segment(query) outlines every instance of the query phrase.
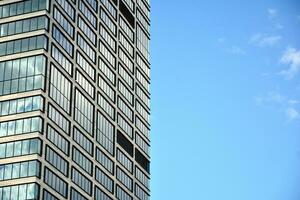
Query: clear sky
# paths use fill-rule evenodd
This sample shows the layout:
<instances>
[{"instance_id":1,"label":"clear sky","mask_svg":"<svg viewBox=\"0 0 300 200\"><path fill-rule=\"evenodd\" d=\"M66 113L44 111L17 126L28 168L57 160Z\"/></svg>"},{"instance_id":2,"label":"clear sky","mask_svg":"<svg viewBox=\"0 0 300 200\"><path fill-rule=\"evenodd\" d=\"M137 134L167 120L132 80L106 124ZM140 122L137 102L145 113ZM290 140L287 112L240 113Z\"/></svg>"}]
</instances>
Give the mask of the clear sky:
<instances>
[{"instance_id":1,"label":"clear sky","mask_svg":"<svg viewBox=\"0 0 300 200\"><path fill-rule=\"evenodd\" d=\"M152 73L151 77L152 89L152 147L151 186L153 200L300 200L300 0L294 0L156 0L152 0L152 36L151 47Z\"/></svg>"}]
</instances>

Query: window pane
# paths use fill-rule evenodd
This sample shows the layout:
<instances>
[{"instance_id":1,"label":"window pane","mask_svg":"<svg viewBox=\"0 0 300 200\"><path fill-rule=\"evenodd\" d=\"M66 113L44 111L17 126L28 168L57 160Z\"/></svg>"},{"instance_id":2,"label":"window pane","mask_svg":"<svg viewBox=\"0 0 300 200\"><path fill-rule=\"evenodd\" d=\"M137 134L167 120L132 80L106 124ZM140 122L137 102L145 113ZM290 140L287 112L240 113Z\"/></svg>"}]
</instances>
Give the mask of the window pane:
<instances>
[{"instance_id":1,"label":"window pane","mask_svg":"<svg viewBox=\"0 0 300 200\"><path fill-rule=\"evenodd\" d=\"M35 77L28 77L26 83L26 90L33 90L33 78Z\"/></svg>"},{"instance_id":2,"label":"window pane","mask_svg":"<svg viewBox=\"0 0 300 200\"><path fill-rule=\"evenodd\" d=\"M5 136L7 132L7 123L1 123L0 128L0 137L3 136Z\"/></svg>"},{"instance_id":3,"label":"window pane","mask_svg":"<svg viewBox=\"0 0 300 200\"><path fill-rule=\"evenodd\" d=\"M6 157L12 157L14 152L14 143L7 143L6 148Z\"/></svg>"},{"instance_id":4,"label":"window pane","mask_svg":"<svg viewBox=\"0 0 300 200\"><path fill-rule=\"evenodd\" d=\"M18 200L18 193L19 187L17 186L12 186L11 189L11 200Z\"/></svg>"},{"instance_id":5,"label":"window pane","mask_svg":"<svg viewBox=\"0 0 300 200\"><path fill-rule=\"evenodd\" d=\"M1 45L0 43L0 56L5 55L6 51L6 43L2 43Z\"/></svg>"},{"instance_id":6,"label":"window pane","mask_svg":"<svg viewBox=\"0 0 300 200\"><path fill-rule=\"evenodd\" d=\"M15 125L14 121L12 121L8 123L8 128L7 135L13 135L15 132Z\"/></svg>"},{"instance_id":7,"label":"window pane","mask_svg":"<svg viewBox=\"0 0 300 200\"><path fill-rule=\"evenodd\" d=\"M14 155L17 156L21 155L22 146L22 142L20 141L16 142L15 143L15 150Z\"/></svg>"},{"instance_id":8,"label":"window pane","mask_svg":"<svg viewBox=\"0 0 300 200\"><path fill-rule=\"evenodd\" d=\"M4 172L5 166L4 165L0 165L0 180L3 180L4 176Z\"/></svg>"},{"instance_id":9,"label":"window pane","mask_svg":"<svg viewBox=\"0 0 300 200\"><path fill-rule=\"evenodd\" d=\"M3 102L2 107L1 115L3 116L8 114L9 108L9 102L7 101L5 102Z\"/></svg>"},{"instance_id":10,"label":"window pane","mask_svg":"<svg viewBox=\"0 0 300 200\"><path fill-rule=\"evenodd\" d=\"M6 144L0 144L0 158L4 158L6 153Z\"/></svg>"},{"instance_id":11,"label":"window pane","mask_svg":"<svg viewBox=\"0 0 300 200\"><path fill-rule=\"evenodd\" d=\"M26 199L26 195L27 185L21 185L19 188L19 195L20 193L19 198L21 200L22 198L22 200Z\"/></svg>"},{"instance_id":12,"label":"window pane","mask_svg":"<svg viewBox=\"0 0 300 200\"><path fill-rule=\"evenodd\" d=\"M22 154L24 155L29 153L29 141L27 140L23 141L22 142Z\"/></svg>"},{"instance_id":13,"label":"window pane","mask_svg":"<svg viewBox=\"0 0 300 200\"><path fill-rule=\"evenodd\" d=\"M8 28L8 35L11 35L15 33L15 23L9 23Z\"/></svg>"},{"instance_id":14,"label":"window pane","mask_svg":"<svg viewBox=\"0 0 300 200\"><path fill-rule=\"evenodd\" d=\"M32 0L32 10L33 12L38 10L38 0Z\"/></svg>"},{"instance_id":15,"label":"window pane","mask_svg":"<svg viewBox=\"0 0 300 200\"><path fill-rule=\"evenodd\" d=\"M7 43L7 48L6 46L7 50L6 48L6 54L9 54L7 55L15 53L14 52L14 42L12 41Z\"/></svg>"},{"instance_id":16,"label":"window pane","mask_svg":"<svg viewBox=\"0 0 300 200\"><path fill-rule=\"evenodd\" d=\"M39 76L35 76L34 79L34 88L33 89L43 88L43 84L44 84L42 76L41 75Z\"/></svg>"},{"instance_id":17,"label":"window pane","mask_svg":"<svg viewBox=\"0 0 300 200\"><path fill-rule=\"evenodd\" d=\"M45 17L41 17L39 18L38 19L38 29L45 28L46 26L46 18Z\"/></svg>"},{"instance_id":18,"label":"window pane","mask_svg":"<svg viewBox=\"0 0 300 200\"><path fill-rule=\"evenodd\" d=\"M25 20L23 23L23 32L28 32L30 29L30 21L29 20Z\"/></svg>"},{"instance_id":19,"label":"window pane","mask_svg":"<svg viewBox=\"0 0 300 200\"><path fill-rule=\"evenodd\" d=\"M29 39L29 50L32 50L36 48L36 39L37 38L33 37Z\"/></svg>"},{"instance_id":20,"label":"window pane","mask_svg":"<svg viewBox=\"0 0 300 200\"><path fill-rule=\"evenodd\" d=\"M32 31L37 29L38 22L38 18L35 18L31 19L30 31L31 30Z\"/></svg>"},{"instance_id":21,"label":"window pane","mask_svg":"<svg viewBox=\"0 0 300 200\"><path fill-rule=\"evenodd\" d=\"M10 101L9 115L10 114L15 114L16 112L16 107L17 101L15 100L14 100Z\"/></svg>"},{"instance_id":22,"label":"window pane","mask_svg":"<svg viewBox=\"0 0 300 200\"><path fill-rule=\"evenodd\" d=\"M23 25L23 22L21 21L17 21L16 24L16 29L15 27L16 31L16 35L17 34L22 32Z\"/></svg>"},{"instance_id":23,"label":"window pane","mask_svg":"<svg viewBox=\"0 0 300 200\"><path fill-rule=\"evenodd\" d=\"M16 15L17 9L16 8L16 4L11 4L10 7L10 16Z\"/></svg>"},{"instance_id":24,"label":"window pane","mask_svg":"<svg viewBox=\"0 0 300 200\"><path fill-rule=\"evenodd\" d=\"M10 80L12 76L12 61L8 61L7 63L6 61L5 74L5 78L4 76L5 80Z\"/></svg>"},{"instance_id":25,"label":"window pane","mask_svg":"<svg viewBox=\"0 0 300 200\"><path fill-rule=\"evenodd\" d=\"M17 163L13 164L13 171L12 178L14 179L19 178L20 174L20 163Z\"/></svg>"},{"instance_id":26,"label":"window pane","mask_svg":"<svg viewBox=\"0 0 300 200\"><path fill-rule=\"evenodd\" d=\"M34 199L35 197L35 185L34 184L30 184L29 186L28 184L27 193L27 199Z\"/></svg>"},{"instance_id":27,"label":"window pane","mask_svg":"<svg viewBox=\"0 0 300 200\"><path fill-rule=\"evenodd\" d=\"M32 98L26 98L25 101L25 112L31 111L32 109Z\"/></svg>"},{"instance_id":28,"label":"window pane","mask_svg":"<svg viewBox=\"0 0 300 200\"><path fill-rule=\"evenodd\" d=\"M25 111L25 104L23 103L25 103L24 100L25 99L19 99L17 102L17 112L20 113Z\"/></svg>"},{"instance_id":29,"label":"window pane","mask_svg":"<svg viewBox=\"0 0 300 200\"><path fill-rule=\"evenodd\" d=\"M20 14L24 12L24 2L21 2L17 4L17 14Z\"/></svg>"},{"instance_id":30,"label":"window pane","mask_svg":"<svg viewBox=\"0 0 300 200\"><path fill-rule=\"evenodd\" d=\"M25 4L24 12L26 13L30 12L31 8L31 1L26 1L24 2Z\"/></svg>"},{"instance_id":31,"label":"window pane","mask_svg":"<svg viewBox=\"0 0 300 200\"><path fill-rule=\"evenodd\" d=\"M25 132L30 132L30 119L24 119L24 129L23 127L24 131Z\"/></svg>"},{"instance_id":32,"label":"window pane","mask_svg":"<svg viewBox=\"0 0 300 200\"><path fill-rule=\"evenodd\" d=\"M28 51L29 45L29 39L22 39L21 42L21 51Z\"/></svg>"},{"instance_id":33,"label":"window pane","mask_svg":"<svg viewBox=\"0 0 300 200\"><path fill-rule=\"evenodd\" d=\"M10 164L6 165L5 166L5 170L4 179L11 179L12 173L12 165Z\"/></svg>"},{"instance_id":34,"label":"window pane","mask_svg":"<svg viewBox=\"0 0 300 200\"><path fill-rule=\"evenodd\" d=\"M1 33L0 32L1 36L6 36L8 32L8 25L7 24L3 24L2 26L1 24L1 29L0 31Z\"/></svg>"},{"instance_id":35,"label":"window pane","mask_svg":"<svg viewBox=\"0 0 300 200\"><path fill-rule=\"evenodd\" d=\"M18 40L14 42L14 48L15 52L21 52L21 40Z\"/></svg>"},{"instance_id":36,"label":"window pane","mask_svg":"<svg viewBox=\"0 0 300 200\"><path fill-rule=\"evenodd\" d=\"M23 120L18 120L16 123L16 134L18 134L22 133L23 127Z\"/></svg>"},{"instance_id":37,"label":"window pane","mask_svg":"<svg viewBox=\"0 0 300 200\"><path fill-rule=\"evenodd\" d=\"M19 75L19 68L20 60L17 60L13 61L13 66L12 75L12 79L14 79L18 77Z\"/></svg>"},{"instance_id":38,"label":"window pane","mask_svg":"<svg viewBox=\"0 0 300 200\"><path fill-rule=\"evenodd\" d=\"M23 58L22 60L21 58L20 74L20 77L25 77L26 76L27 68L27 63L28 59L27 58Z\"/></svg>"},{"instance_id":39,"label":"window pane","mask_svg":"<svg viewBox=\"0 0 300 200\"><path fill-rule=\"evenodd\" d=\"M37 153L39 148L39 145L38 140L31 140L30 145L30 154L33 153Z\"/></svg>"},{"instance_id":40,"label":"window pane","mask_svg":"<svg viewBox=\"0 0 300 200\"><path fill-rule=\"evenodd\" d=\"M26 177L28 173L28 162L24 162L22 163L21 164L21 168L20 177Z\"/></svg>"},{"instance_id":41,"label":"window pane","mask_svg":"<svg viewBox=\"0 0 300 200\"><path fill-rule=\"evenodd\" d=\"M4 187L3 190L3 200L10 200L11 187Z\"/></svg>"},{"instance_id":42,"label":"window pane","mask_svg":"<svg viewBox=\"0 0 300 200\"><path fill-rule=\"evenodd\" d=\"M3 6L2 15L3 18L6 17L10 16L9 15L9 5L5 5L7 6Z\"/></svg>"},{"instance_id":43,"label":"window pane","mask_svg":"<svg viewBox=\"0 0 300 200\"><path fill-rule=\"evenodd\" d=\"M37 162L35 161L30 161L29 163L28 172L28 176L32 176L36 175L37 169Z\"/></svg>"}]
</instances>

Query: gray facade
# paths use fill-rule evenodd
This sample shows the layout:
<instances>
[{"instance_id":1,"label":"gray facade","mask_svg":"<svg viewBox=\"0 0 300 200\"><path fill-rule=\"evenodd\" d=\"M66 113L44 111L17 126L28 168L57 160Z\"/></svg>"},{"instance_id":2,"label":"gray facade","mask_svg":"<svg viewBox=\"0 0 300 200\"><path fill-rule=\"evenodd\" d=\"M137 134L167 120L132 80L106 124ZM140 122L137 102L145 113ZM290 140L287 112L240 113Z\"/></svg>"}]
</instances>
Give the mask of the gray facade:
<instances>
[{"instance_id":1,"label":"gray facade","mask_svg":"<svg viewBox=\"0 0 300 200\"><path fill-rule=\"evenodd\" d=\"M149 30L150 22L149 13L150 7L148 0L0 0L0 200L42 199L47 200L67 199L78 200L132 200L136 199L145 200L150 199L150 140L149 136L150 130L150 95Z\"/></svg>"}]
</instances>

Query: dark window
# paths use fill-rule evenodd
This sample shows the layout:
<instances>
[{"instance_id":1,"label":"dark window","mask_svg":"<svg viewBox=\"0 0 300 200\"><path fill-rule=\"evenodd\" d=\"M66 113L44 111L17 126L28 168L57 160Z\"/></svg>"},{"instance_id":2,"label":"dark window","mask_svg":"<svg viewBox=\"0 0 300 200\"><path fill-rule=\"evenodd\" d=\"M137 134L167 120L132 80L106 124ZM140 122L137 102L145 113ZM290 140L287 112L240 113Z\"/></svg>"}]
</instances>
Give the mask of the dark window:
<instances>
[{"instance_id":1,"label":"dark window","mask_svg":"<svg viewBox=\"0 0 300 200\"><path fill-rule=\"evenodd\" d=\"M133 29L134 27L134 17L123 2L121 1L120 0L119 7L120 11L129 23L130 24Z\"/></svg>"},{"instance_id":2,"label":"dark window","mask_svg":"<svg viewBox=\"0 0 300 200\"><path fill-rule=\"evenodd\" d=\"M133 156L133 145L118 129L117 134L117 141L120 146L125 150L126 150L126 152L132 156Z\"/></svg>"},{"instance_id":3,"label":"dark window","mask_svg":"<svg viewBox=\"0 0 300 200\"><path fill-rule=\"evenodd\" d=\"M135 159L138 164L140 164L141 167L149 173L150 173L150 162L148 160L139 150L135 149Z\"/></svg>"}]
</instances>

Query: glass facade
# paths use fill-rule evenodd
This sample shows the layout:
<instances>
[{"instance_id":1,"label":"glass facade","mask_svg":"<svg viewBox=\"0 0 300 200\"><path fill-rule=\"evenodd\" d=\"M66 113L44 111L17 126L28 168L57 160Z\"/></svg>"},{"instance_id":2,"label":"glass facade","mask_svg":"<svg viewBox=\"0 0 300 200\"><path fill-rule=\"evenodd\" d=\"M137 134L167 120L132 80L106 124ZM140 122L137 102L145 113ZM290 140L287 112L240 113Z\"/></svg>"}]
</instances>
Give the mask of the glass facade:
<instances>
[{"instance_id":1,"label":"glass facade","mask_svg":"<svg viewBox=\"0 0 300 200\"><path fill-rule=\"evenodd\" d=\"M150 30L150 0L0 0L0 7L0 200L58 200L62 199L79 200L150 200L150 56L149 52Z\"/></svg>"}]
</instances>

